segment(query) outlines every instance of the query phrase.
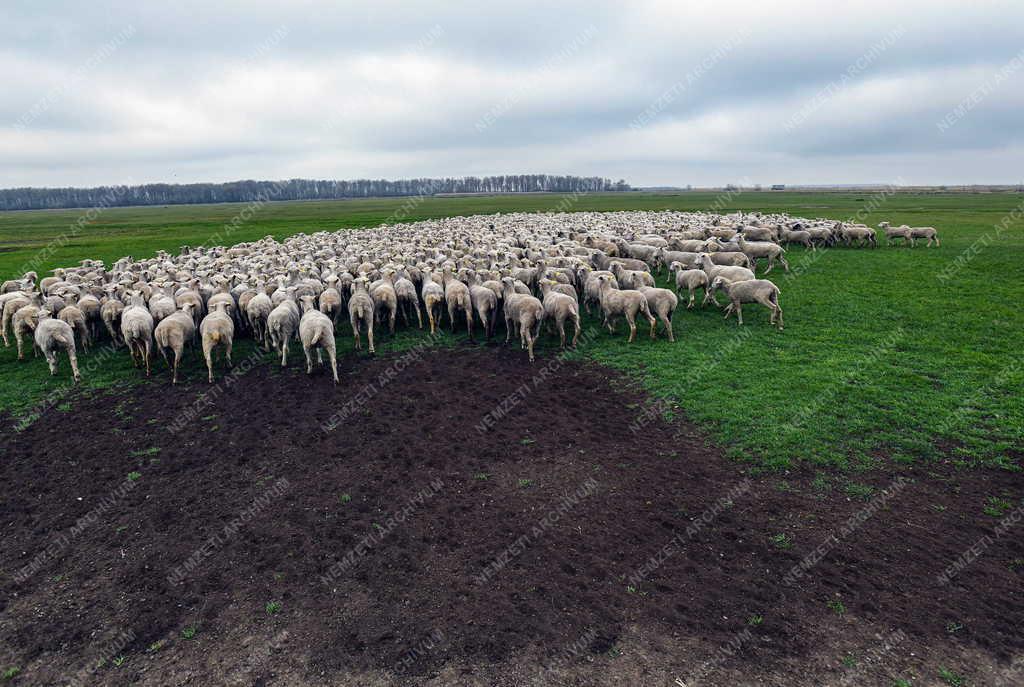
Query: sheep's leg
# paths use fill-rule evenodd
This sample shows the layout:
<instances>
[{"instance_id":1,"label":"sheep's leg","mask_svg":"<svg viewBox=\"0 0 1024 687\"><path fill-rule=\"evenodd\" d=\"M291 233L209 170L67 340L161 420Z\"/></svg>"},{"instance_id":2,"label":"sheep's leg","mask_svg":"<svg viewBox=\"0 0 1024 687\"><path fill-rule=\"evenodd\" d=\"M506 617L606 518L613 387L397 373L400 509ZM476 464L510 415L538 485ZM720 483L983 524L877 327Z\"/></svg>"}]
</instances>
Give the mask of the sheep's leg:
<instances>
[{"instance_id":1,"label":"sheep's leg","mask_svg":"<svg viewBox=\"0 0 1024 687\"><path fill-rule=\"evenodd\" d=\"M505 343L506 345L510 343L511 336L513 329L513 320L506 314L505 318L506 330L506 338Z\"/></svg>"},{"instance_id":2,"label":"sheep's leg","mask_svg":"<svg viewBox=\"0 0 1024 687\"><path fill-rule=\"evenodd\" d=\"M372 318L367 322L367 327L368 347L369 353L374 354L375 352L373 327Z\"/></svg>"},{"instance_id":3,"label":"sheep's leg","mask_svg":"<svg viewBox=\"0 0 1024 687\"><path fill-rule=\"evenodd\" d=\"M633 343L635 340L637 332L637 329L635 321L635 315L628 313L626 315L627 324L629 325L630 333L628 341L629 343Z\"/></svg>"},{"instance_id":4,"label":"sheep's leg","mask_svg":"<svg viewBox=\"0 0 1024 687\"><path fill-rule=\"evenodd\" d=\"M333 345L328 349L328 354L330 362L332 373L334 383L337 384L339 380L338 378L336 362L336 351Z\"/></svg>"},{"instance_id":5,"label":"sheep's leg","mask_svg":"<svg viewBox=\"0 0 1024 687\"><path fill-rule=\"evenodd\" d=\"M53 351L48 351L44 353L44 354L49 367L51 376L55 376L57 373L57 366L56 353Z\"/></svg>"},{"instance_id":6,"label":"sheep's leg","mask_svg":"<svg viewBox=\"0 0 1024 687\"><path fill-rule=\"evenodd\" d=\"M20 332L15 332L16 344L17 344L18 360L24 360L23 349L23 344L22 337Z\"/></svg>"},{"instance_id":7,"label":"sheep's leg","mask_svg":"<svg viewBox=\"0 0 1024 687\"><path fill-rule=\"evenodd\" d=\"M742 303L736 303L736 311L739 325L743 325L742 312Z\"/></svg>"},{"instance_id":8,"label":"sheep's leg","mask_svg":"<svg viewBox=\"0 0 1024 687\"><path fill-rule=\"evenodd\" d=\"M674 336L671 319L671 316L669 316L664 318L664 323L667 330L669 342L675 342Z\"/></svg>"},{"instance_id":9,"label":"sheep's leg","mask_svg":"<svg viewBox=\"0 0 1024 687\"><path fill-rule=\"evenodd\" d=\"M771 271L774 266L774 257L769 257L768 260L768 264L767 268L764 273L766 276Z\"/></svg>"},{"instance_id":10,"label":"sheep's leg","mask_svg":"<svg viewBox=\"0 0 1024 687\"><path fill-rule=\"evenodd\" d=\"M322 348L318 346L316 349L317 357L317 365L322 367L323 363L322 352Z\"/></svg>"},{"instance_id":11,"label":"sheep's leg","mask_svg":"<svg viewBox=\"0 0 1024 687\"><path fill-rule=\"evenodd\" d=\"M522 329L526 338L529 357L529 361L532 363L535 359L534 354L534 339L530 330L530 327L521 325L521 329Z\"/></svg>"},{"instance_id":12,"label":"sheep's leg","mask_svg":"<svg viewBox=\"0 0 1024 687\"><path fill-rule=\"evenodd\" d=\"M361 343L359 326L357 321L354 318L351 323L352 324L354 340L354 345L356 350L361 350Z\"/></svg>"},{"instance_id":13,"label":"sheep's leg","mask_svg":"<svg viewBox=\"0 0 1024 687\"><path fill-rule=\"evenodd\" d=\"M172 378L172 384L176 384L178 380L178 368L182 354L182 350L179 348L174 351L174 356Z\"/></svg>"},{"instance_id":14,"label":"sheep's leg","mask_svg":"<svg viewBox=\"0 0 1024 687\"><path fill-rule=\"evenodd\" d=\"M80 374L78 366L76 351L72 350L68 350L67 353L68 353L69 361L72 370L74 382L77 383L80 381Z\"/></svg>"},{"instance_id":15,"label":"sheep's leg","mask_svg":"<svg viewBox=\"0 0 1024 687\"><path fill-rule=\"evenodd\" d=\"M396 309L391 309L389 316L389 326L390 333L393 337L395 334L396 317L397 317Z\"/></svg>"},{"instance_id":16,"label":"sheep's leg","mask_svg":"<svg viewBox=\"0 0 1024 687\"><path fill-rule=\"evenodd\" d=\"M204 356L208 370L208 382L213 384L213 375L212 370L213 366L212 355L212 345L204 340L203 349Z\"/></svg>"},{"instance_id":17,"label":"sheep's leg","mask_svg":"<svg viewBox=\"0 0 1024 687\"><path fill-rule=\"evenodd\" d=\"M573 318L574 330L574 335L572 341L571 348L576 348L581 331L581 323L578 314Z\"/></svg>"},{"instance_id":18,"label":"sheep's leg","mask_svg":"<svg viewBox=\"0 0 1024 687\"><path fill-rule=\"evenodd\" d=\"M291 336L284 336L282 341L281 348L282 361L281 366L286 367L288 348L288 342Z\"/></svg>"},{"instance_id":19,"label":"sheep's leg","mask_svg":"<svg viewBox=\"0 0 1024 687\"><path fill-rule=\"evenodd\" d=\"M231 356L233 344L233 340L229 339L226 344L226 357L228 368L233 367L233 362L232 364Z\"/></svg>"},{"instance_id":20,"label":"sheep's leg","mask_svg":"<svg viewBox=\"0 0 1024 687\"><path fill-rule=\"evenodd\" d=\"M413 305L415 310L419 329L423 329L423 324L418 300Z\"/></svg>"},{"instance_id":21,"label":"sheep's leg","mask_svg":"<svg viewBox=\"0 0 1024 687\"><path fill-rule=\"evenodd\" d=\"M556 320L556 323L560 338L560 345L563 350L566 346L566 337L564 323L564 318Z\"/></svg>"},{"instance_id":22,"label":"sheep's leg","mask_svg":"<svg viewBox=\"0 0 1024 687\"><path fill-rule=\"evenodd\" d=\"M471 341L474 341L472 309L471 305L465 308L466 323L468 336Z\"/></svg>"},{"instance_id":23,"label":"sheep's leg","mask_svg":"<svg viewBox=\"0 0 1024 687\"><path fill-rule=\"evenodd\" d=\"M450 325L452 334L456 333L455 332L455 304L452 300L448 300L448 312L450 321Z\"/></svg>"},{"instance_id":24,"label":"sheep's leg","mask_svg":"<svg viewBox=\"0 0 1024 687\"><path fill-rule=\"evenodd\" d=\"M311 348L309 345L303 344L303 349L304 353L307 363L307 374L312 375L312 363Z\"/></svg>"},{"instance_id":25,"label":"sheep's leg","mask_svg":"<svg viewBox=\"0 0 1024 687\"><path fill-rule=\"evenodd\" d=\"M777 316L777 321L778 327L780 331L784 329L783 322L783 313L782 308L776 305Z\"/></svg>"}]
</instances>

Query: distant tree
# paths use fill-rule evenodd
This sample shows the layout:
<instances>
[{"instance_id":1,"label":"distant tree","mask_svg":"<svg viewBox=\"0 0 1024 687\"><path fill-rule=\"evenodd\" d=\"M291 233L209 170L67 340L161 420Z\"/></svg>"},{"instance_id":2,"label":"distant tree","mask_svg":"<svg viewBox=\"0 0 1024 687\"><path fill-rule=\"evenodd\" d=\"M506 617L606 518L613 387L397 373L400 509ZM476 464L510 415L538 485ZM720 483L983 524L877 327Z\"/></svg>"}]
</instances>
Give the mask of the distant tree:
<instances>
[{"instance_id":1,"label":"distant tree","mask_svg":"<svg viewBox=\"0 0 1024 687\"><path fill-rule=\"evenodd\" d=\"M269 181L242 180L222 183L165 184L161 183L132 186L83 188L17 188L0 190L0 210L52 209L78 207L159 205L262 201L269 200L308 200L429 195L452 193L591 192L631 190L623 179L614 183L608 178L564 175L526 174L481 177L443 178L333 180L293 179L273 182Z\"/></svg>"}]
</instances>

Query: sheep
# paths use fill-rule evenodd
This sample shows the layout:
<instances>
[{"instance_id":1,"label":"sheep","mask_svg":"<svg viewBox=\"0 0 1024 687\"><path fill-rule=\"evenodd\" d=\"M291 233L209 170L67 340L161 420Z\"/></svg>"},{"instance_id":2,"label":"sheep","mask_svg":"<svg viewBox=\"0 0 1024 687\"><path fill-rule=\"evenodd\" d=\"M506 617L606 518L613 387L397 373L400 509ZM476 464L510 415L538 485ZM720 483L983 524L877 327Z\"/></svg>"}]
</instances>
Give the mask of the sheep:
<instances>
[{"instance_id":1,"label":"sheep","mask_svg":"<svg viewBox=\"0 0 1024 687\"><path fill-rule=\"evenodd\" d=\"M731 301L725 310L725 318L735 311L739 325L743 325L742 314L742 303L748 303L755 302L763 304L771 310L771 316L770 323L774 325L777 317L779 330L783 330L783 312L778 303L779 289L772 281L761 279L755 279L733 282L721 277L716 277L712 285L714 289L723 288Z\"/></svg>"},{"instance_id":2,"label":"sheep","mask_svg":"<svg viewBox=\"0 0 1024 687\"><path fill-rule=\"evenodd\" d=\"M606 270L610 271L612 262L618 262L622 265L624 269L644 271L648 269L648 265L643 261L624 257L612 258L599 251L595 251L591 256L591 262L594 268L604 271Z\"/></svg>"},{"instance_id":3,"label":"sheep","mask_svg":"<svg viewBox=\"0 0 1024 687\"><path fill-rule=\"evenodd\" d=\"M852 246L855 241L858 246L862 247L866 246L877 247L877 238L874 229L861 225L850 225L843 223L838 223L838 230L839 236L847 246Z\"/></svg>"},{"instance_id":4,"label":"sheep","mask_svg":"<svg viewBox=\"0 0 1024 687\"><path fill-rule=\"evenodd\" d=\"M421 287L421 295L428 317L431 335L436 334L436 327L441 318L442 308L444 301L444 291L443 287L434 281L433 276L429 270L423 271L423 279Z\"/></svg>"},{"instance_id":5,"label":"sheep","mask_svg":"<svg viewBox=\"0 0 1024 687\"><path fill-rule=\"evenodd\" d=\"M60 312L57 318L69 325L78 336L84 351L88 352L90 343L90 334L84 313L77 306L77 297L70 293L66 296L68 303Z\"/></svg>"},{"instance_id":6,"label":"sheep","mask_svg":"<svg viewBox=\"0 0 1024 687\"><path fill-rule=\"evenodd\" d=\"M300 315L296 302L290 297L286 297L279 305L272 310L268 316L267 323L268 339L273 348L281 354L281 366L286 367L289 341L294 337L298 327ZM294 293L294 287L286 287L290 295Z\"/></svg>"},{"instance_id":7,"label":"sheep","mask_svg":"<svg viewBox=\"0 0 1024 687\"><path fill-rule=\"evenodd\" d=\"M223 346L225 351L225 358L229 367L232 366L231 356L234 334L234 322L228 311L228 303L221 299L215 306L203 319L200 325L200 333L204 357L208 368L208 382L213 384L213 349Z\"/></svg>"},{"instance_id":8,"label":"sheep","mask_svg":"<svg viewBox=\"0 0 1024 687\"><path fill-rule=\"evenodd\" d=\"M120 333L122 315L125 308L124 302L117 298L110 296L101 304L100 315L101 319L111 339L116 346L124 345L124 341Z\"/></svg>"},{"instance_id":9,"label":"sheep","mask_svg":"<svg viewBox=\"0 0 1024 687\"><path fill-rule=\"evenodd\" d=\"M8 294L3 294L0 298L0 303L2 303L2 336L5 346L9 347L10 345L8 336L15 313L21 308L31 304L41 307L43 303L41 294L37 293L30 294L25 292L13 292Z\"/></svg>"},{"instance_id":10,"label":"sheep","mask_svg":"<svg viewBox=\"0 0 1024 687\"><path fill-rule=\"evenodd\" d=\"M650 311L658 317L664 325L670 342L675 342L672 324L672 318L678 305L678 299L675 293L668 289L642 286L637 290L644 295L647 300ZM650 335L652 339L656 337L656 323L652 320Z\"/></svg>"},{"instance_id":11,"label":"sheep","mask_svg":"<svg viewBox=\"0 0 1024 687\"><path fill-rule=\"evenodd\" d=\"M74 383L80 382L80 373L78 368L74 336L70 326L64 321L50 317L50 311L44 308L38 311L38 323L35 327L34 338L34 344L43 354L48 364L51 376L57 374L57 351L62 348L67 353L72 370Z\"/></svg>"},{"instance_id":12,"label":"sheep","mask_svg":"<svg viewBox=\"0 0 1024 687\"><path fill-rule=\"evenodd\" d=\"M756 269L756 260L760 258L768 258L768 266L765 273L766 275L774 266L775 260L778 259L782 264L787 273L789 270L789 265L785 258L785 250L777 244L770 242L747 242L744 238L742 232L736 236L736 243L740 249L751 261L752 265L752 269Z\"/></svg>"},{"instance_id":13,"label":"sheep","mask_svg":"<svg viewBox=\"0 0 1024 687\"><path fill-rule=\"evenodd\" d=\"M381 272L381 278L369 286L369 291L375 307L375 314L377 321L384 322L386 317L389 332L393 336L395 332L395 327L398 308L398 301L393 282L394 270L385 267Z\"/></svg>"},{"instance_id":14,"label":"sheep","mask_svg":"<svg viewBox=\"0 0 1024 687\"><path fill-rule=\"evenodd\" d=\"M21 279L16 279L4 281L0 290L0 294L5 294L20 291L33 291L38 277L37 272L31 271L25 273Z\"/></svg>"},{"instance_id":15,"label":"sheep","mask_svg":"<svg viewBox=\"0 0 1024 687\"><path fill-rule=\"evenodd\" d=\"M816 246L813 240L811 233L805 230L793 230L783 225L780 229L780 237L781 241L787 244L798 243L802 245L807 249L815 252Z\"/></svg>"},{"instance_id":16,"label":"sheep","mask_svg":"<svg viewBox=\"0 0 1024 687\"><path fill-rule=\"evenodd\" d=\"M471 301L485 332L485 336L488 340L492 337L497 315L498 299L493 290L482 284L479 276L474 270L465 270L462 274L468 284Z\"/></svg>"},{"instance_id":17,"label":"sheep","mask_svg":"<svg viewBox=\"0 0 1024 687\"><path fill-rule=\"evenodd\" d=\"M332 320L314 307L314 297L310 295L305 295L300 298L304 312L299 323L299 335L307 362L307 374L312 374L312 349L316 348L318 366L323 364L322 351L327 350L335 385L339 382L336 361L336 349L334 337L334 326Z\"/></svg>"},{"instance_id":18,"label":"sheep","mask_svg":"<svg viewBox=\"0 0 1024 687\"><path fill-rule=\"evenodd\" d=\"M678 262L673 262L670 266L670 271L674 273L676 289L681 296L685 288L689 294L687 309L694 308L695 292L698 288L704 288L706 293L709 282L707 274L701 269L684 269L684 266Z\"/></svg>"},{"instance_id":19,"label":"sheep","mask_svg":"<svg viewBox=\"0 0 1024 687\"><path fill-rule=\"evenodd\" d=\"M123 311L121 317L121 335L131 354L134 366L138 366L139 362L144 362L146 370L146 377L150 376L150 360L152 348L152 336L154 328L154 319L145 305L145 301L140 291L132 291L130 297L130 304Z\"/></svg>"},{"instance_id":20,"label":"sheep","mask_svg":"<svg viewBox=\"0 0 1024 687\"><path fill-rule=\"evenodd\" d=\"M721 276L731 281L751 280L755 278L754 272L747 268L736 266L725 266L715 265L711 260L710 254L702 253L699 259L703 271L707 274L708 282L712 285L706 288L705 296L702 303L704 306L710 299L717 307L719 304L715 295L715 290L713 284L716 277Z\"/></svg>"},{"instance_id":21,"label":"sheep","mask_svg":"<svg viewBox=\"0 0 1024 687\"><path fill-rule=\"evenodd\" d=\"M30 334L34 331L37 325L40 311L46 309L31 303L18 309L14 314L12 320L12 325L17 347L17 353L19 361L24 359L23 350L23 336ZM33 354L36 355L36 349L33 345Z\"/></svg>"},{"instance_id":22,"label":"sheep","mask_svg":"<svg viewBox=\"0 0 1024 687\"><path fill-rule=\"evenodd\" d=\"M933 242L938 247L941 245L935 228L931 227L910 227L910 245L914 248L917 239L927 239L926 247L931 247Z\"/></svg>"},{"instance_id":23,"label":"sheep","mask_svg":"<svg viewBox=\"0 0 1024 687\"><path fill-rule=\"evenodd\" d=\"M889 222L883 221L878 225L883 231L886 238L886 245L890 246L899 239L903 239L904 245L910 245L912 241L911 228L905 224L898 227L892 227Z\"/></svg>"},{"instance_id":24,"label":"sheep","mask_svg":"<svg viewBox=\"0 0 1024 687\"><path fill-rule=\"evenodd\" d=\"M680 263L688 268L697 267L697 259L699 254L694 252L676 251L661 249L657 256L658 265L657 270L660 275L664 267L669 266L674 262Z\"/></svg>"},{"instance_id":25,"label":"sheep","mask_svg":"<svg viewBox=\"0 0 1024 687\"><path fill-rule=\"evenodd\" d=\"M591 312L591 305L595 305L600 308L600 282L597 278L602 275L607 275L612 279L614 288L620 288L612 273L608 271L595 271L588 266L583 266L580 280L582 291L582 298L585 311L589 315Z\"/></svg>"},{"instance_id":26,"label":"sheep","mask_svg":"<svg viewBox=\"0 0 1024 687\"><path fill-rule=\"evenodd\" d=\"M461 310L465 316L468 338L473 339L473 304L469 288L452 274L450 267L446 266L442 274L442 280L452 333L455 331L455 314L457 310Z\"/></svg>"},{"instance_id":27,"label":"sheep","mask_svg":"<svg viewBox=\"0 0 1024 687\"><path fill-rule=\"evenodd\" d=\"M569 321L573 324L574 332L571 344L572 349L576 347L581 330L579 307L574 291L572 297L563 291L557 290L559 284L552 280L541 280L540 285L543 296L544 319L548 322L549 331L553 320L560 336L560 345L564 349L566 344L565 321Z\"/></svg>"},{"instance_id":28,"label":"sheep","mask_svg":"<svg viewBox=\"0 0 1024 687\"><path fill-rule=\"evenodd\" d=\"M399 309L407 327L411 325L409 314L409 310L414 311L416 316L418 329L423 329L423 324L419 304L419 300L415 285L411 279L405 276L405 268L400 266L396 274L397 278L393 281Z\"/></svg>"},{"instance_id":29,"label":"sheep","mask_svg":"<svg viewBox=\"0 0 1024 687\"><path fill-rule=\"evenodd\" d=\"M340 282L340 278L334 274L325 279L326 286L319 296L318 307L319 311L327 316L332 320L332 324L335 325L340 321L344 300L339 289Z\"/></svg>"},{"instance_id":30,"label":"sheep","mask_svg":"<svg viewBox=\"0 0 1024 687\"><path fill-rule=\"evenodd\" d=\"M504 277L501 281L503 285L503 298L504 316L506 327L506 344L508 344L512 333L518 328L521 346L527 349L530 362L534 362L534 344L539 334L540 328L544 318L544 308L542 303L536 298L531 295L517 293L515 287L515 280L510 277Z\"/></svg>"},{"instance_id":31,"label":"sheep","mask_svg":"<svg viewBox=\"0 0 1024 687\"><path fill-rule=\"evenodd\" d=\"M251 297L245 305L245 312L249 327L255 340L263 345L264 350L270 351L270 346L268 330L268 320L271 313L274 309L270 296L264 292L260 292Z\"/></svg>"},{"instance_id":32,"label":"sheep","mask_svg":"<svg viewBox=\"0 0 1024 687\"><path fill-rule=\"evenodd\" d=\"M621 263L617 261L612 261L610 269L622 289L636 289L641 286L654 286L655 282L654 277L649 272L637 270L628 270L623 267Z\"/></svg>"},{"instance_id":33,"label":"sheep","mask_svg":"<svg viewBox=\"0 0 1024 687\"><path fill-rule=\"evenodd\" d=\"M175 312L161 320L156 326L154 332L155 345L166 363L172 368L172 384L177 384L178 378L178 368L182 357L185 344L194 340L196 331L191 311L194 307L194 303L186 302L181 310ZM168 360L168 350L173 354L173 363Z\"/></svg>"},{"instance_id":34,"label":"sheep","mask_svg":"<svg viewBox=\"0 0 1024 687\"><path fill-rule=\"evenodd\" d=\"M653 329L656 322L651 312L645 296L638 291L628 290L624 291L613 287L611 278L607 275L600 275L596 278L599 283L601 308L604 315L604 325L608 327L610 333L614 333L614 319L620 316L625 318L630 330L629 343L634 342L636 337L636 317L637 313L643 313Z\"/></svg>"},{"instance_id":35,"label":"sheep","mask_svg":"<svg viewBox=\"0 0 1024 687\"><path fill-rule=\"evenodd\" d=\"M367 333L369 353L375 354L373 327L374 319L374 304L367 287L369 280L366 276L361 276L353 280L353 291L348 305L349 315L355 341L355 348L361 351L360 329L361 325L365 327ZM431 312L428 308L428 315L431 315L431 332L434 333L434 322Z\"/></svg>"}]
</instances>

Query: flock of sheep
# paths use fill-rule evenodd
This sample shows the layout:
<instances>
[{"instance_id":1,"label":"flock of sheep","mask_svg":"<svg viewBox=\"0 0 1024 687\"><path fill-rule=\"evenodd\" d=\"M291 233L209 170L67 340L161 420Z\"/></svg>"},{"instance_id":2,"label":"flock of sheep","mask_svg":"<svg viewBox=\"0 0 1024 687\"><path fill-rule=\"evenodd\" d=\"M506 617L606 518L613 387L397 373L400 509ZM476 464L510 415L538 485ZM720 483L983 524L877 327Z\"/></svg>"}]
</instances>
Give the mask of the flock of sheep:
<instances>
[{"instance_id":1,"label":"flock of sheep","mask_svg":"<svg viewBox=\"0 0 1024 687\"><path fill-rule=\"evenodd\" d=\"M580 333L580 308L598 310L611 333L619 319L627 321L630 343L636 339L638 316L647 321L654 339L659 319L673 342L672 317L679 302L675 291L656 287L655 276L669 270L677 292L694 308L696 291L704 290L702 305L717 304L719 290L726 296L725 318L734 313L742 326L742 304L759 303L771 310L771 323L784 328L777 285L754 274L762 260L767 274L778 263L788 270L784 245L796 242L811 250L833 245L876 246L876 231L864 225L772 215L626 211L613 213L516 214L451 218L357 230L295 235L280 243L271 237L230 247L184 247L176 257L164 251L149 259L120 258L109 269L100 261L84 259L79 267L59 268L42 280L32 271L0 288L4 345L12 330L22 360L24 336L30 336L56 375L58 350L66 351L77 383L76 340L86 350L105 333L116 346L127 346L134 363L149 372L155 348L169 364L175 384L185 346L200 342L212 383L214 351L221 349L230 366L234 337L245 333L286 362L290 341L301 341L309 374L326 352L337 383L335 333L346 313L358 350L364 334L372 354L375 326L394 334L397 321L423 328L425 315L431 333L435 333L446 311L451 330L463 324L471 339L478 322L487 338L493 337L496 321L504 320L507 342L516 334L532 362L542 323L558 333L562 346L575 345ZM939 244L936 229L882 224L888 242Z\"/></svg>"}]
</instances>

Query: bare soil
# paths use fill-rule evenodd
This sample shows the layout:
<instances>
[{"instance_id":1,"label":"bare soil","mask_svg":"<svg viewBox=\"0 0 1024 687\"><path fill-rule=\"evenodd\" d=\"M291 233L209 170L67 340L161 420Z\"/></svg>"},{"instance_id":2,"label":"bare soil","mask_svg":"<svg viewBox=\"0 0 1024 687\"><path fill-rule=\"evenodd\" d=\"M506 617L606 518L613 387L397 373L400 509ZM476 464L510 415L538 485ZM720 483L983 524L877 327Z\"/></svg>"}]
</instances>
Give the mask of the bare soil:
<instances>
[{"instance_id":1,"label":"bare soil","mask_svg":"<svg viewBox=\"0 0 1024 687\"><path fill-rule=\"evenodd\" d=\"M162 378L125 393L74 399L68 411L53 407L21 433L6 428L0 442L3 497L0 501L0 669L21 668L10 684L191 685L598 684L889 685L898 677L917 685L943 684L938 671L945 667L977 685L1022 684L1024 547L1019 524L999 530L1000 517L1019 515L1024 477L1007 471L957 470L952 464L890 465L878 473L824 478L809 471L754 475L682 419L642 421L648 400L629 380L593 364L541 358L531 366L519 352L466 345L410 356L341 359L337 388L324 373L262 365L213 387L199 381L172 387ZM1011 504L999 518L982 512L992 496ZM966 554L971 560L946 583L939 576Z\"/></svg>"}]
</instances>

